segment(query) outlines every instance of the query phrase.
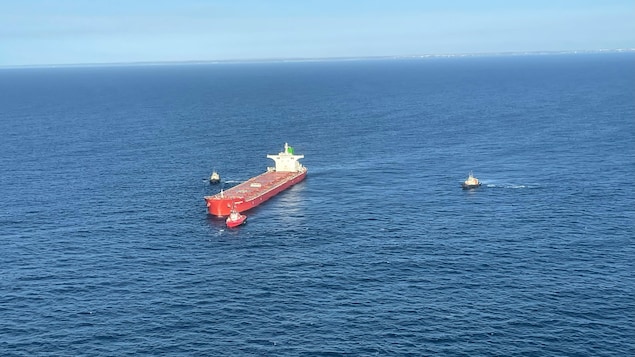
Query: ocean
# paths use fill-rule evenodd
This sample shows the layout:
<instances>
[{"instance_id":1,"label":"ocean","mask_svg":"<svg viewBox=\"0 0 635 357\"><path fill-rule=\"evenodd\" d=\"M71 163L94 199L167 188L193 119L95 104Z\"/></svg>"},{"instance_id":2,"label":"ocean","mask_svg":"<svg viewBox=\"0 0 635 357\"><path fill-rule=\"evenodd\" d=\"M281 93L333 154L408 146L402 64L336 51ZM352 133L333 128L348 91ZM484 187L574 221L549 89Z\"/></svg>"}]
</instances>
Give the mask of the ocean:
<instances>
[{"instance_id":1,"label":"ocean","mask_svg":"<svg viewBox=\"0 0 635 357\"><path fill-rule=\"evenodd\" d=\"M635 132L635 53L621 53L459 57L408 59L99 66L0 69L0 329L0 353L4 356L433 356L635 356ZM273 164L265 155L278 153L288 141L308 169L307 179L247 213L248 224L227 230L222 219L207 215L203 197L221 189L204 180L216 169L228 186L257 175ZM462 190L460 185L471 170L484 184L476 190Z\"/></svg>"}]
</instances>

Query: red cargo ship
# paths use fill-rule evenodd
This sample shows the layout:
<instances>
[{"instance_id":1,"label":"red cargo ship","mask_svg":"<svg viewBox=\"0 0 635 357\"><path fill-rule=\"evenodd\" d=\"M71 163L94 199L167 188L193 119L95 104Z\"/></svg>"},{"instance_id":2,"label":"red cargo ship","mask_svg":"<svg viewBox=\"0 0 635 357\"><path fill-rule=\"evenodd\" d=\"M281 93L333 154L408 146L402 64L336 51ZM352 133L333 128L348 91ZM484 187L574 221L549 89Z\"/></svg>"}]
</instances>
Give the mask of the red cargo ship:
<instances>
[{"instance_id":1,"label":"red cargo ship","mask_svg":"<svg viewBox=\"0 0 635 357\"><path fill-rule=\"evenodd\" d=\"M276 155L267 155L267 158L273 159L275 163L275 167L268 167L267 171L225 191L221 190L217 195L203 197L206 202L209 214L221 217L229 215L233 206L236 211L241 212L248 210L259 205L279 193L301 181L306 177L307 168L298 162L298 160L304 158L304 155L295 155L292 147L285 143L284 150Z\"/></svg>"}]
</instances>

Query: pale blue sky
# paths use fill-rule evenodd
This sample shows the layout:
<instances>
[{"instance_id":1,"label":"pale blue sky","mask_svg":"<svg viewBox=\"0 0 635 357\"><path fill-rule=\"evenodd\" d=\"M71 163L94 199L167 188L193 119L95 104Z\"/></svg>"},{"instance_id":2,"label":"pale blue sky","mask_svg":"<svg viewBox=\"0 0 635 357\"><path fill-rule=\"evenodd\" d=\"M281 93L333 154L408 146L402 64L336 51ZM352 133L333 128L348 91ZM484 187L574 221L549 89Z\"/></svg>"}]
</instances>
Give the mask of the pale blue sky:
<instances>
[{"instance_id":1,"label":"pale blue sky","mask_svg":"<svg viewBox=\"0 0 635 357\"><path fill-rule=\"evenodd\" d=\"M0 66L58 64L187 61L388 56L535 51L561 51L635 48L635 0L439 0L434 2L411 0L215 0L0 0Z\"/></svg>"}]
</instances>

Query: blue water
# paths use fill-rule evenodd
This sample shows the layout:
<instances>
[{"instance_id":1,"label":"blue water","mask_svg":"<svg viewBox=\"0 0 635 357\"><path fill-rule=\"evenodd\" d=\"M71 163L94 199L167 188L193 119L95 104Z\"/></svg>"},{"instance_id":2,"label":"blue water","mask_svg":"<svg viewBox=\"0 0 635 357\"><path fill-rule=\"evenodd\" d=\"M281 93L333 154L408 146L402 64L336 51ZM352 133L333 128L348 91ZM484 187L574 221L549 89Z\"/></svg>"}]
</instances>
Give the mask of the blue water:
<instances>
[{"instance_id":1,"label":"blue water","mask_svg":"<svg viewBox=\"0 0 635 357\"><path fill-rule=\"evenodd\" d=\"M635 354L635 63L634 53L323 62L0 69L0 354L4 356L243 355L369 356L404 355L491 356L626 356ZM203 197L219 190L203 181L215 168L229 185L260 173L273 163L265 155L280 152L285 141L293 145L310 171L306 180L248 213L248 224L230 231L221 220L207 215ZM467 192L459 187L471 169L484 186Z\"/></svg>"}]
</instances>

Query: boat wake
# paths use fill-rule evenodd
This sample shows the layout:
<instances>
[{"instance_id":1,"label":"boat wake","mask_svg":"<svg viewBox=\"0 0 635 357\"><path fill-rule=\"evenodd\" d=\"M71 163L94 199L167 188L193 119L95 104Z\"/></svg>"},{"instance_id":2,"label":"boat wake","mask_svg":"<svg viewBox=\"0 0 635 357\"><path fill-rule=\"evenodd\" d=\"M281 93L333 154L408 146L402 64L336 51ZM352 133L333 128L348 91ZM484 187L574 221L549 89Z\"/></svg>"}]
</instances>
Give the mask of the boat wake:
<instances>
[{"instance_id":1,"label":"boat wake","mask_svg":"<svg viewBox=\"0 0 635 357\"><path fill-rule=\"evenodd\" d=\"M525 185L521 184L485 184L484 182L484 186L490 188L495 188L514 189L527 189L536 188L536 186Z\"/></svg>"}]
</instances>

